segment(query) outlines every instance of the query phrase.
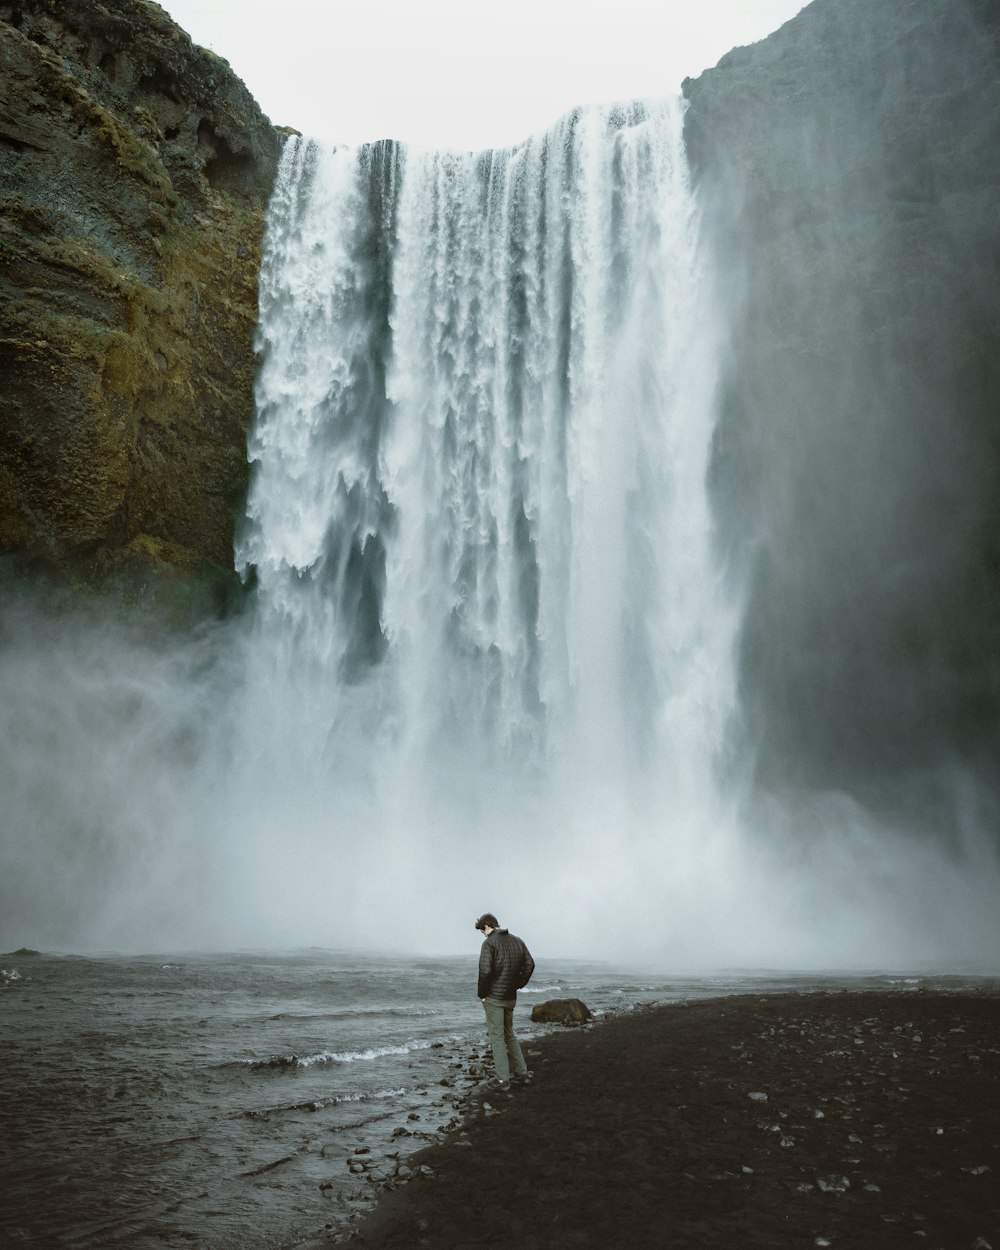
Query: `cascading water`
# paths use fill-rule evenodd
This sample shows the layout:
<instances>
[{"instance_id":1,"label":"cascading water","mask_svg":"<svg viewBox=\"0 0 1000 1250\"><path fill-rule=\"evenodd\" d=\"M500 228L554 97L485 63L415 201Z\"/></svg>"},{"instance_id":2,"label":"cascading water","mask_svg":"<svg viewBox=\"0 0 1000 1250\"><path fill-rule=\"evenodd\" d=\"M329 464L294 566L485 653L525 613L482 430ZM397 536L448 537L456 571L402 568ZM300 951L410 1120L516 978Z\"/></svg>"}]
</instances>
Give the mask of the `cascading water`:
<instances>
[{"instance_id":1,"label":"cascading water","mask_svg":"<svg viewBox=\"0 0 1000 1250\"><path fill-rule=\"evenodd\" d=\"M577 111L551 132L514 150L481 154L430 154L389 145L325 152L307 140L288 141L273 202L261 281L259 413L250 453L256 467L237 567L256 574L259 604L253 647L265 707L291 717L277 738L291 751L281 768L334 795L328 834L385 856L377 881L400 863L454 880L465 909L488 896L499 908L540 892L610 925L624 898L659 912L694 864L719 878L710 847L725 826L714 773L733 700L733 611L713 555L705 476L713 422L714 343L702 296L696 215L682 147L680 104ZM340 866L352 899L371 894L371 883ZM365 796L349 816L344 796Z\"/></svg>"},{"instance_id":2,"label":"cascading water","mask_svg":"<svg viewBox=\"0 0 1000 1250\"><path fill-rule=\"evenodd\" d=\"M157 629L153 617L17 599L0 612L0 792L4 796L0 923L9 944L138 950L323 945L451 953L474 941L470 920L487 908L525 934L538 955L600 955L676 969L712 966L990 966L997 949L997 859L979 790L956 794L960 842L914 834L908 814L878 814L863 790L762 789L747 761L761 735L747 653L741 602L717 560L709 489L717 384L733 304L704 252L683 152L680 103L583 110L517 149L476 155L432 154L388 144L327 152L308 140L289 139L271 206L260 287L258 418L248 446L255 470L236 565L253 590L248 610L185 635ZM765 497L757 527L731 560L775 559ZM772 634L752 644L772 655L788 645L776 602ZM744 505L737 474L726 479L729 534ZM774 474L799 471L792 445Z\"/></svg>"}]
</instances>

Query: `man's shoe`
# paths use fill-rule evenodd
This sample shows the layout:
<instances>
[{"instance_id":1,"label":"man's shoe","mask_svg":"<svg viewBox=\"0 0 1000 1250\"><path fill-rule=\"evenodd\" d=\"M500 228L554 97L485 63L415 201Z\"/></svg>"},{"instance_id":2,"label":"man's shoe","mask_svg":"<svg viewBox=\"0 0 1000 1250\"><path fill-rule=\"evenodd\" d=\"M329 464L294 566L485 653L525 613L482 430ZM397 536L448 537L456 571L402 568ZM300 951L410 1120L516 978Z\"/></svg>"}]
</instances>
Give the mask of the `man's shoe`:
<instances>
[{"instance_id":1,"label":"man's shoe","mask_svg":"<svg viewBox=\"0 0 1000 1250\"><path fill-rule=\"evenodd\" d=\"M511 1078L511 1084L524 1085L530 1083L533 1079L533 1074L529 1072L522 1074L514 1074Z\"/></svg>"}]
</instances>

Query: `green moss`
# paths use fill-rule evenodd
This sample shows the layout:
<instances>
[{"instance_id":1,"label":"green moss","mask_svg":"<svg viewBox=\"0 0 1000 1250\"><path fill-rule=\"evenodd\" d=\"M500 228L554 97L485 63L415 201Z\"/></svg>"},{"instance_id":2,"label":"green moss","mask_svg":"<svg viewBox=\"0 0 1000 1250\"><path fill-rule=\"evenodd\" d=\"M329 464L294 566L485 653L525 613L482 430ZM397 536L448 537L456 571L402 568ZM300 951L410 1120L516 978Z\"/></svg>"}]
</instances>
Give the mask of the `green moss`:
<instances>
[{"instance_id":1,"label":"green moss","mask_svg":"<svg viewBox=\"0 0 1000 1250\"><path fill-rule=\"evenodd\" d=\"M207 48L200 48L202 55L216 66L220 68L224 68L227 72L232 72L232 68L229 62L223 57L212 50Z\"/></svg>"},{"instance_id":2,"label":"green moss","mask_svg":"<svg viewBox=\"0 0 1000 1250\"><path fill-rule=\"evenodd\" d=\"M97 138L109 144L114 150L119 169L132 175L142 181L155 201L166 204L176 204L177 200L169 176L158 155L151 145L134 133L121 127L112 114L98 105L92 104L93 115L100 121L97 131Z\"/></svg>"},{"instance_id":3,"label":"green moss","mask_svg":"<svg viewBox=\"0 0 1000 1250\"><path fill-rule=\"evenodd\" d=\"M50 236L36 241L35 252L39 259L82 275L102 289L131 299L144 284L135 272L124 268L95 247L89 239Z\"/></svg>"},{"instance_id":4,"label":"green moss","mask_svg":"<svg viewBox=\"0 0 1000 1250\"><path fill-rule=\"evenodd\" d=\"M41 313L21 303L12 305L7 312L7 322L12 329L22 331L24 337L20 345L27 350L44 355L55 350L82 364L88 364L97 371L103 370L109 346L113 343L128 340L123 333L84 318Z\"/></svg>"},{"instance_id":5,"label":"green moss","mask_svg":"<svg viewBox=\"0 0 1000 1250\"><path fill-rule=\"evenodd\" d=\"M82 46L99 47L106 25L115 43L127 28L129 61L139 83L156 71L172 77L181 100L222 134L239 131L269 159L267 125L248 99L244 108L223 58L193 48L155 4L133 0L125 28L118 10L63 0L52 4L49 47L16 32L22 106L53 129L54 149L67 145L80 175L82 204L28 178L0 208L0 262L11 291L5 308L8 338L0 344L4 382L0 412L11 434L0 452L0 543L137 599L184 596L219 598L218 586L229 586L234 517L241 513L247 475L245 434L252 415L258 267L268 173L262 167L260 188L248 198L212 188L200 174L193 140L176 173L186 201L178 202L167 162L157 147L165 122L146 95L126 99L87 63L76 64Z\"/></svg>"},{"instance_id":6,"label":"green moss","mask_svg":"<svg viewBox=\"0 0 1000 1250\"><path fill-rule=\"evenodd\" d=\"M169 176L155 149L134 132L121 125L113 113L96 101L76 77L64 69L61 60L47 49L36 45L38 77L51 94L61 98L81 122L95 129L97 139L109 145L114 151L118 168L143 182L155 201L172 204L177 202Z\"/></svg>"}]
</instances>

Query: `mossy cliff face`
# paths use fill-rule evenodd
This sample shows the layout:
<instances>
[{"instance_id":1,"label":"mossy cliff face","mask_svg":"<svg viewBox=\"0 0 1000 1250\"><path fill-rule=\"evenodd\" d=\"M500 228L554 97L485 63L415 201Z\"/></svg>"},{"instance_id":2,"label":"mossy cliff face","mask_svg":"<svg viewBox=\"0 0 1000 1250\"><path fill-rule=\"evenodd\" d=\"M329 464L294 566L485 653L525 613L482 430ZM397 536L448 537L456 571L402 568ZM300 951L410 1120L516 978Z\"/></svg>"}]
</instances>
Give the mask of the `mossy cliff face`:
<instances>
[{"instance_id":1,"label":"mossy cliff face","mask_svg":"<svg viewBox=\"0 0 1000 1250\"><path fill-rule=\"evenodd\" d=\"M150 0L20 0L0 4L0 501L0 552L80 580L143 580L156 570L191 575L231 567L232 534L247 482L245 434L251 419L258 267L264 215L281 139L225 62L199 48Z\"/></svg>"},{"instance_id":2,"label":"mossy cliff face","mask_svg":"<svg viewBox=\"0 0 1000 1250\"><path fill-rule=\"evenodd\" d=\"M728 349L712 479L723 540L746 589L747 607L739 660L744 714L764 777L835 789L881 784L891 775L926 778L946 758L994 777L1000 709L1000 221L1000 6L989 0L817 0L764 42L731 52L713 69L687 84L686 133L712 254L719 259L717 299Z\"/></svg>"}]
</instances>

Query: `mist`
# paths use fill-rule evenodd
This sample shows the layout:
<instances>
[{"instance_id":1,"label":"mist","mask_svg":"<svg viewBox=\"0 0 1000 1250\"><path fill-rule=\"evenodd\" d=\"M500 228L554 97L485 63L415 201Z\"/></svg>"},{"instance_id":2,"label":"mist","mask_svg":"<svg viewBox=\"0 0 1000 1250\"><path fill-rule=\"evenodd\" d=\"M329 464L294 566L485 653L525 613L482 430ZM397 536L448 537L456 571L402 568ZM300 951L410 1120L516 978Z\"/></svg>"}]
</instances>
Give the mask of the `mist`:
<instances>
[{"instance_id":1,"label":"mist","mask_svg":"<svg viewBox=\"0 0 1000 1250\"><path fill-rule=\"evenodd\" d=\"M996 843L997 675L997 428L995 171L983 145L998 116L996 20L979 4L927 5L911 14L847 3L812 7L766 43L730 54L713 74L726 79L729 122L717 128L705 82L692 84L689 141L721 275L715 301L728 325L711 493L728 558L745 579L747 600L739 663L747 747L758 784L782 792L848 793L895 828L949 844L960 857L974 826ZM790 108L776 98L762 105L756 121L769 138L749 153L739 132L740 94L778 65L791 65ZM831 50L819 65L809 55L820 44Z\"/></svg>"},{"instance_id":2,"label":"mist","mask_svg":"<svg viewBox=\"0 0 1000 1250\"><path fill-rule=\"evenodd\" d=\"M749 160L731 98L722 121L702 79L687 90L691 102L577 110L546 135L503 153L431 155L388 144L352 150L289 140L272 204L262 276L254 476L235 561L248 586L242 610L192 631L173 628L155 611L11 588L0 615L1 947L150 951L314 946L444 954L471 950L475 915L491 909L545 957L580 956L662 968L986 969L1000 953L997 760L996 361L988 336L998 291L980 273L993 236L975 162L948 159L945 137L922 154L923 190L907 181L906 125L887 90L881 113L861 84L907 80L915 50L887 62L874 18L868 61L836 62L798 109L776 111L765 160ZM756 63L803 38L802 20L720 67L737 89ZM942 86L952 83L980 33L964 25L934 52ZM953 123L962 134L975 115L971 97Z\"/></svg>"},{"instance_id":3,"label":"mist","mask_svg":"<svg viewBox=\"0 0 1000 1250\"><path fill-rule=\"evenodd\" d=\"M5 797L0 944L80 952L290 948L305 945L443 954L465 952L476 912L486 901L549 957L573 955L691 971L714 967L982 969L995 954L995 858L988 852L976 792L967 794L966 846L950 847L887 827L846 797L810 796L795 811L772 809L764 829L741 828L735 811L720 810L709 830L699 809L630 794L608 776L534 783L516 770L472 765L461 742L418 788L372 759L372 740L340 733L320 742L300 716L310 691L278 694L260 665L253 621L243 617L209 628L198 638L175 634L152 618L123 625L120 613L101 607L62 609L26 597L4 609L0 715L5 744L0 779ZM341 707L345 719L374 714L372 707ZM354 687L345 702L364 705L366 693Z\"/></svg>"},{"instance_id":4,"label":"mist","mask_svg":"<svg viewBox=\"0 0 1000 1250\"><path fill-rule=\"evenodd\" d=\"M101 608L60 610L27 598L4 609L0 716L6 746L0 766L5 801L0 944L72 951L161 951L318 946L446 954L466 951L477 911L488 902L508 922L531 932L539 951L685 970L719 967L983 969L995 955L996 862L983 835L986 814L967 778L964 847L889 828L846 796L807 796L797 807L757 812L762 828L741 828L737 811L720 809L709 830L699 809L630 794L608 776L532 783L515 769L473 768L461 742L418 787L378 766L371 737L316 739L297 715L310 691L278 692L247 663L257 649L252 621L240 617L192 639L148 620L123 626L120 613ZM372 707L340 708L344 717L375 715Z\"/></svg>"}]
</instances>

